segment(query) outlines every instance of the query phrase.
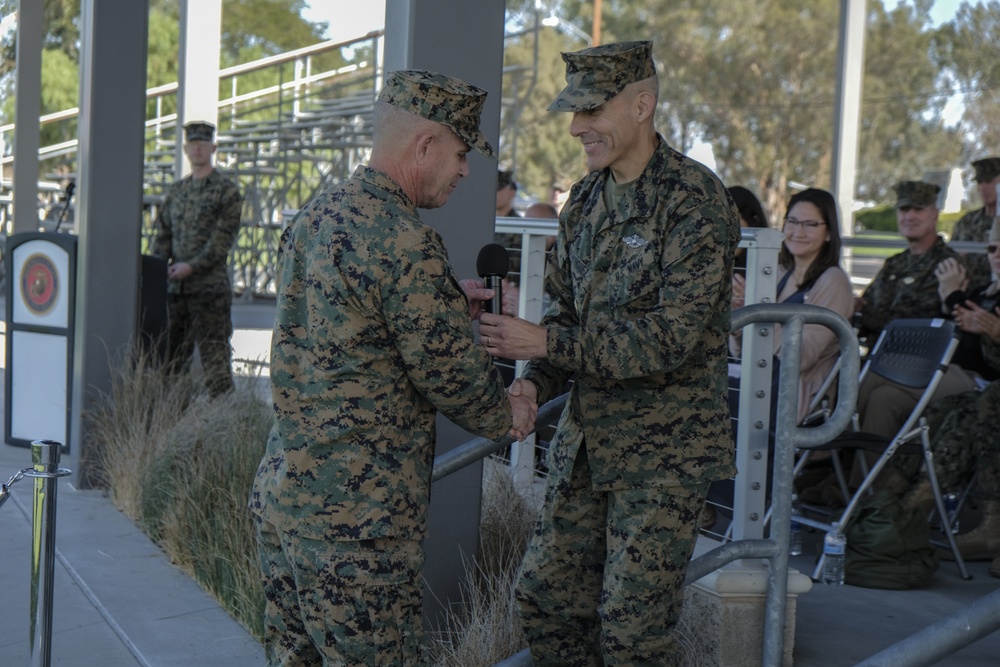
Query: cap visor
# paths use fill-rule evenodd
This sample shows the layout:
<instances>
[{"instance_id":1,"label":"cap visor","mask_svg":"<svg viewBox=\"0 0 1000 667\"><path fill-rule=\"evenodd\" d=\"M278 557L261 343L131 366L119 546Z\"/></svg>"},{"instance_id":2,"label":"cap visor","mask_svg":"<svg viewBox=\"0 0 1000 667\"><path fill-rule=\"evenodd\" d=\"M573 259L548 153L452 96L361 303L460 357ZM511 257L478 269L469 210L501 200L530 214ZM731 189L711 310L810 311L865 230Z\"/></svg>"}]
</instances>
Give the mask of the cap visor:
<instances>
[{"instance_id":1,"label":"cap visor","mask_svg":"<svg viewBox=\"0 0 1000 667\"><path fill-rule=\"evenodd\" d=\"M576 112L587 111L599 107L612 98L615 94L607 95L592 91L584 92L567 85L547 108L548 111L557 111Z\"/></svg>"},{"instance_id":2,"label":"cap visor","mask_svg":"<svg viewBox=\"0 0 1000 667\"><path fill-rule=\"evenodd\" d=\"M481 133L477 133L470 145L474 149L488 158L495 158L496 156L494 149Z\"/></svg>"}]
</instances>

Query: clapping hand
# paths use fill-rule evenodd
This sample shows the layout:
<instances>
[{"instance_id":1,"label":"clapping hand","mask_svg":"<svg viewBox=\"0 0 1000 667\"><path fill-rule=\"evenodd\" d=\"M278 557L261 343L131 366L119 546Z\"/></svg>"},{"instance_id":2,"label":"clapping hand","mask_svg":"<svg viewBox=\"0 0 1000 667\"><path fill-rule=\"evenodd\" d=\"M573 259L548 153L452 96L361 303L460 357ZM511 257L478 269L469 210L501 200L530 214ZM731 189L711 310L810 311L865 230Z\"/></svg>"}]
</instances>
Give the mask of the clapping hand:
<instances>
[{"instance_id":1,"label":"clapping hand","mask_svg":"<svg viewBox=\"0 0 1000 667\"><path fill-rule=\"evenodd\" d=\"M943 304L949 295L958 290L966 290L968 283L965 267L955 258L946 258L939 263L935 269L935 275L938 281L938 294Z\"/></svg>"},{"instance_id":2,"label":"clapping hand","mask_svg":"<svg viewBox=\"0 0 1000 667\"><path fill-rule=\"evenodd\" d=\"M995 341L1000 342L1000 307L995 308L995 312L987 311L971 301L966 301L964 305L960 305L955 308L954 319L962 330L970 333L988 336Z\"/></svg>"}]
</instances>

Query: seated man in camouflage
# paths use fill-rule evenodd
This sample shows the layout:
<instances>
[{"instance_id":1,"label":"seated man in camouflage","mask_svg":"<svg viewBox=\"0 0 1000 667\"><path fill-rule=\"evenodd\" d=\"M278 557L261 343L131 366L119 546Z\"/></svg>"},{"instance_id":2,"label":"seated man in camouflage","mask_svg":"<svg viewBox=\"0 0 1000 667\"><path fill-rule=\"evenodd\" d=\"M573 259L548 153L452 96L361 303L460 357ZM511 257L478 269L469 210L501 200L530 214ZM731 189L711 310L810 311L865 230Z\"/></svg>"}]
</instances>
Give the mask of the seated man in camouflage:
<instances>
[{"instance_id":1,"label":"seated man in camouflage","mask_svg":"<svg viewBox=\"0 0 1000 667\"><path fill-rule=\"evenodd\" d=\"M860 324L859 335L871 347L887 323L894 319L943 317L942 300L938 292L937 267L945 260L951 260L960 266L962 261L958 254L947 246L937 232L938 209L936 202L940 187L934 184L915 181L905 181L893 186L897 193L897 222L900 234L908 243L907 250L888 258L859 301ZM871 373L859 389L858 406L861 430L890 437L895 435L919 400L921 390L901 386ZM939 398L976 388L972 377L959 366L953 365L942 379L935 394Z\"/></svg>"},{"instance_id":2,"label":"seated man in camouflage","mask_svg":"<svg viewBox=\"0 0 1000 667\"><path fill-rule=\"evenodd\" d=\"M881 269L855 305L860 320L858 337L871 348L884 328L893 319L944 317L935 271L942 261L951 260L961 265L961 259L937 233L939 185L920 181L903 181L894 186L897 196L896 210L899 233L907 241L908 249L887 259ZM896 435L918 401L922 390L903 386L870 373L859 388L857 407L861 431L890 438ZM801 489L800 496L808 502L823 502L834 506L843 503L833 473L817 485ZM956 365L943 378L935 394L938 398L975 389L974 379ZM875 482L901 495L911 487L907 476L895 467L889 465ZM856 460L850 481L852 486L860 485L864 475ZM918 462L907 462L906 469L915 472ZM874 454L866 454L870 462L874 460Z\"/></svg>"}]
</instances>

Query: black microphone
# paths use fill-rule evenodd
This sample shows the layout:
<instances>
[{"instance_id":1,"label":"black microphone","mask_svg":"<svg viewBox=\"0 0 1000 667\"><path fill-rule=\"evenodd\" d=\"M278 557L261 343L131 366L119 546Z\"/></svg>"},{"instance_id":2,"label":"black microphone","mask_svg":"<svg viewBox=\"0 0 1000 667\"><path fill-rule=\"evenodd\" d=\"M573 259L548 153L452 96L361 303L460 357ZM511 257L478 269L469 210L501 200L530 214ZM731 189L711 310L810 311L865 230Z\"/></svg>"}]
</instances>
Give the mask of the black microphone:
<instances>
[{"instance_id":1,"label":"black microphone","mask_svg":"<svg viewBox=\"0 0 1000 667\"><path fill-rule=\"evenodd\" d=\"M484 309L493 314L502 314L502 281L508 273L510 260L506 248L498 244L486 244L480 251L477 260L477 274L484 279L485 287L495 291L495 296L484 303Z\"/></svg>"},{"instance_id":2,"label":"black microphone","mask_svg":"<svg viewBox=\"0 0 1000 667\"><path fill-rule=\"evenodd\" d=\"M67 185L61 200L65 203L61 211L53 232L58 232L61 225L65 219L65 218L70 206L70 201L72 198L76 188L75 181L70 181Z\"/></svg>"}]
</instances>

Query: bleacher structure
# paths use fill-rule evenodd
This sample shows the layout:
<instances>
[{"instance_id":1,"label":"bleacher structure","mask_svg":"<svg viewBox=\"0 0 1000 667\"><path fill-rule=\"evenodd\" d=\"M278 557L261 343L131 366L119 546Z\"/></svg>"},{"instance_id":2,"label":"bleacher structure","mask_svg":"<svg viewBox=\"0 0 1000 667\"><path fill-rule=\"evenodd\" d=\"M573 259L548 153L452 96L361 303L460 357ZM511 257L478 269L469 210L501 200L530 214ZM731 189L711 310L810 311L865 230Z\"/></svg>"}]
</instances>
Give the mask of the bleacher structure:
<instances>
[{"instance_id":1,"label":"bleacher structure","mask_svg":"<svg viewBox=\"0 0 1000 667\"><path fill-rule=\"evenodd\" d=\"M244 197L242 229L230 259L235 292L243 300L274 297L273 260L281 232L291 213L328 185L348 177L357 165L366 161L372 144L372 116L380 68L377 60L384 32L378 30L348 42L326 42L219 71L220 85L232 93L219 102L216 167L236 180ZM175 181L177 115L173 113L178 87L176 83L148 89L141 250L147 253L153 238L156 212L169 185ZM40 229L52 231L59 221L59 230L75 234L71 199L66 196L66 186L74 180L76 140L40 148L40 162L44 179L39 183ZM0 190L0 230L5 238L11 224L10 181L3 180ZM346 49L365 54L366 60L332 69L322 69L321 62ZM12 142L14 125L0 126L0 158L5 168L14 159L2 150ZM42 116L41 123L76 123L77 109Z\"/></svg>"}]
</instances>

